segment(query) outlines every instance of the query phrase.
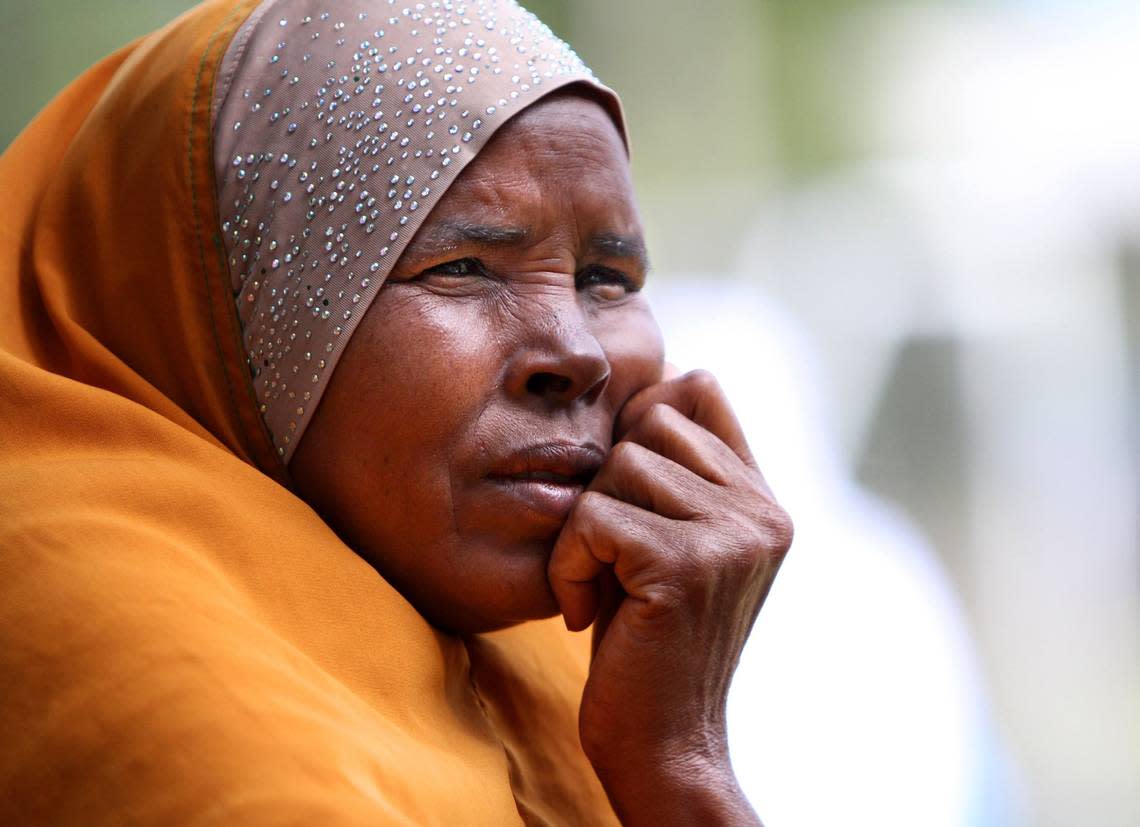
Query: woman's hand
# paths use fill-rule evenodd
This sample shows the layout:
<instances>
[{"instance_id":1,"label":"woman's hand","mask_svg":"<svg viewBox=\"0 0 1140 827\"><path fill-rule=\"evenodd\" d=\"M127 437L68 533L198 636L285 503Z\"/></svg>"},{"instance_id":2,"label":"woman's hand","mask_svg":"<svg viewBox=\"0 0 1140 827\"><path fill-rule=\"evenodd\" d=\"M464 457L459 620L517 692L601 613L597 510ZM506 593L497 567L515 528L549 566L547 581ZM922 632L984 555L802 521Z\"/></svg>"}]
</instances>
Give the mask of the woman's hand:
<instances>
[{"instance_id":1,"label":"woman's hand","mask_svg":"<svg viewBox=\"0 0 1140 827\"><path fill-rule=\"evenodd\" d=\"M594 655L580 710L580 736L585 751L624 823L758 823L736 782L728 761L725 710L728 688L742 648L792 538L792 523L774 498L752 456L730 406L712 375L698 371L651 386L632 397L618 416L615 447L570 514L556 544L549 567L550 582L569 628L580 631L594 621Z\"/></svg>"}]
</instances>

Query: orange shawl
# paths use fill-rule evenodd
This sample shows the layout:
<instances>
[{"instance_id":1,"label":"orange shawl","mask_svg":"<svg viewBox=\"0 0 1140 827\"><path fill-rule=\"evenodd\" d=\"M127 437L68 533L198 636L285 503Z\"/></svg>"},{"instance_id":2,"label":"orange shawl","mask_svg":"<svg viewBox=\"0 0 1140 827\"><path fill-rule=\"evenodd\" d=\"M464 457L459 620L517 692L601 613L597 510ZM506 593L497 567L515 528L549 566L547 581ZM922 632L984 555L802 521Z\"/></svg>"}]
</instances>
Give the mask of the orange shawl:
<instances>
[{"instance_id":1,"label":"orange shawl","mask_svg":"<svg viewBox=\"0 0 1140 827\"><path fill-rule=\"evenodd\" d=\"M257 3L213 0L98 64L62 93L0 158L4 216L0 231L0 824L429 824L610 823L615 817L577 742L576 713L587 662L586 642L553 620L462 641L432 627L288 489L253 401L217 228L209 116L215 71L232 35Z\"/></svg>"}]
</instances>

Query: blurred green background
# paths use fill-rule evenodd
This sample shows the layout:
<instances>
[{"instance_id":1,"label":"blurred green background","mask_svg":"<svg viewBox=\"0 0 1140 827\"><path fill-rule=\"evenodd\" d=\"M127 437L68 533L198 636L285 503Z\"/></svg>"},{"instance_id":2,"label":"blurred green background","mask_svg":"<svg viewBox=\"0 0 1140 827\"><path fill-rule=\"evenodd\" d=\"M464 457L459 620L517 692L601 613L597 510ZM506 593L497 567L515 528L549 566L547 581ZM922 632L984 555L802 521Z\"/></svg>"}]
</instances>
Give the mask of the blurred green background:
<instances>
[{"instance_id":1,"label":"blurred green background","mask_svg":"<svg viewBox=\"0 0 1140 827\"><path fill-rule=\"evenodd\" d=\"M532 0L526 4L574 46L599 76L622 94L631 127L635 174L660 285L725 284L760 293L794 320L819 359L818 389L843 475L899 510L934 548L963 609L991 717L992 761L1007 767L988 778L989 794L1015 804L993 808L979 805L959 824L1140 825L1140 438L1140 112L1133 87L1140 74L1140 13L1135 3L1011 0ZM52 95L95 60L189 8L185 0L0 0L4 37L0 146L6 145ZM875 823L872 812L844 823Z\"/></svg>"}]
</instances>

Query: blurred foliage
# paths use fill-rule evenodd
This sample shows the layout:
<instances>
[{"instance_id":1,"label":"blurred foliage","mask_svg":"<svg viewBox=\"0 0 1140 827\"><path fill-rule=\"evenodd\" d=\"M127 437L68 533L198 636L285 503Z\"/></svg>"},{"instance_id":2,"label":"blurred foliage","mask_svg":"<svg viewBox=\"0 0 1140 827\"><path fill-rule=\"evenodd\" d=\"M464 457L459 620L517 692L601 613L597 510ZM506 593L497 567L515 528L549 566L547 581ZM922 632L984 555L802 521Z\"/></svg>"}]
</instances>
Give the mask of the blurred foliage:
<instances>
[{"instance_id":1,"label":"blurred foliage","mask_svg":"<svg viewBox=\"0 0 1140 827\"><path fill-rule=\"evenodd\" d=\"M855 15L883 6L905 4L907 0L812 0L808 2L785 2L770 0L764 3L771 35L767 42L771 52L767 61L771 94L771 129L784 171L792 175L808 173L847 162L855 151L851 125L843 122L848 106L836 97L849 86L844 80L850 61L864 57L856 45L852 52L836 49L834 29ZM930 4L930 0L911 0L911 5Z\"/></svg>"},{"instance_id":2,"label":"blurred foliage","mask_svg":"<svg viewBox=\"0 0 1140 827\"><path fill-rule=\"evenodd\" d=\"M569 39L571 35L570 26L571 0L520 0L521 4L535 14L557 34L565 39Z\"/></svg>"},{"instance_id":3,"label":"blurred foliage","mask_svg":"<svg viewBox=\"0 0 1140 827\"><path fill-rule=\"evenodd\" d=\"M191 0L35 0L0 0L0 25L4 34L4 48L0 50L0 73L9 80L3 91L3 105L0 109L0 147L5 147L50 99L85 69L131 40L159 27L195 4ZM568 35L570 0L530 0L524 3L561 35Z\"/></svg>"},{"instance_id":4,"label":"blurred foliage","mask_svg":"<svg viewBox=\"0 0 1140 827\"><path fill-rule=\"evenodd\" d=\"M194 4L187 0L64 0L0 0L0 19L4 35L4 48L0 50L0 73L8 79L0 112L0 146L6 146L49 100L85 69L131 40L157 28Z\"/></svg>"}]
</instances>

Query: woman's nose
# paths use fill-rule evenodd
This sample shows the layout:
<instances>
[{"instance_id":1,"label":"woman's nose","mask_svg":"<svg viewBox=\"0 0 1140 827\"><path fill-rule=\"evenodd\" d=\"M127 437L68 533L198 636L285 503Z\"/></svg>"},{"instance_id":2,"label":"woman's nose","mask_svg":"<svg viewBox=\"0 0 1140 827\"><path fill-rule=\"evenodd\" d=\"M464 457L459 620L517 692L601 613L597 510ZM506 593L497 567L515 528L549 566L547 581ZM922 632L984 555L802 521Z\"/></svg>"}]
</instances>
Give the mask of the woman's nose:
<instances>
[{"instance_id":1,"label":"woman's nose","mask_svg":"<svg viewBox=\"0 0 1140 827\"><path fill-rule=\"evenodd\" d=\"M580 400L590 405L601 396L610 379L611 366L601 345L582 319L559 318L555 316L518 347L511 359L507 378L508 388L513 396L533 401L539 400L557 405L566 405Z\"/></svg>"}]
</instances>

